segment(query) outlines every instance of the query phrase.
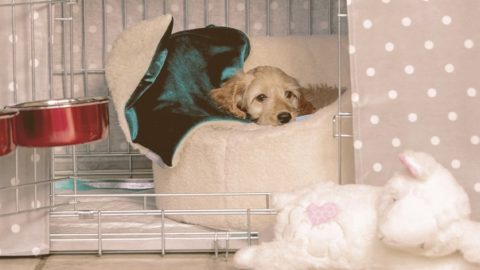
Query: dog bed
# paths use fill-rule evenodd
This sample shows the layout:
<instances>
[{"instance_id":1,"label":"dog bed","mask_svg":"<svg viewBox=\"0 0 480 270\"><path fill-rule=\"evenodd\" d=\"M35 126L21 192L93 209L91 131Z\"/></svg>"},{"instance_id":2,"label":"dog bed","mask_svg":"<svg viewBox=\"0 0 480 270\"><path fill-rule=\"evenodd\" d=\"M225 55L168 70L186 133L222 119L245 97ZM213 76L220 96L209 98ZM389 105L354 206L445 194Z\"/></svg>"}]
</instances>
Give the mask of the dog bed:
<instances>
[{"instance_id":1,"label":"dog bed","mask_svg":"<svg viewBox=\"0 0 480 270\"><path fill-rule=\"evenodd\" d=\"M174 154L171 167L165 166L149 150L133 144L154 161L153 171L157 193L213 193L236 192L283 192L321 181L337 181L337 141L332 135L332 118L337 111L337 104L333 103L311 115L293 123L278 127L261 126L251 123L244 123L236 121L224 121L206 122L197 126L186 135L178 146ZM301 85L320 84L337 85L338 79L337 36L296 36L292 37L250 37L251 52L245 63L245 70L262 65L269 65L278 67L299 80ZM142 22L124 31L113 45L106 68L106 78L122 129L130 141L130 134L124 115L125 104L147 70L157 45L171 21L171 15L165 15L152 20ZM266 198L261 196L240 197L236 196L225 197L178 198L162 198L157 200L157 207L161 209L221 209L266 208ZM240 216L208 217L200 216L176 217L186 222L224 229L245 228L247 218ZM343 178L353 182L351 142L344 149ZM251 223L253 229L258 229L273 222L272 217L252 218ZM342 57L341 79L348 88L348 57ZM343 98L344 110L348 110L349 99ZM341 44L343 51L347 45L345 38Z\"/></svg>"}]
</instances>

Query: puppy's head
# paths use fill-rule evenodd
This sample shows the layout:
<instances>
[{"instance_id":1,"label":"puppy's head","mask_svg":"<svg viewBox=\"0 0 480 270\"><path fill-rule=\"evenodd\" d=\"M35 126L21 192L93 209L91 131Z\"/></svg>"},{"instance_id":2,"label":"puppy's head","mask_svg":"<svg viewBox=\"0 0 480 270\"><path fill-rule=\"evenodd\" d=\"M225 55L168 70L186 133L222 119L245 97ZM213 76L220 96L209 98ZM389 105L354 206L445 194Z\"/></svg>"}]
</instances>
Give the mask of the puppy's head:
<instances>
[{"instance_id":1,"label":"puppy's head","mask_svg":"<svg viewBox=\"0 0 480 270\"><path fill-rule=\"evenodd\" d=\"M304 101L299 90L300 86L296 79L288 75L278 68L267 66L263 66L252 69L246 73L240 73L230 79L220 88L211 91L211 97L223 108L230 112L235 116L242 118L247 118L261 125L281 125L295 120L295 119L303 105Z\"/></svg>"}]
</instances>

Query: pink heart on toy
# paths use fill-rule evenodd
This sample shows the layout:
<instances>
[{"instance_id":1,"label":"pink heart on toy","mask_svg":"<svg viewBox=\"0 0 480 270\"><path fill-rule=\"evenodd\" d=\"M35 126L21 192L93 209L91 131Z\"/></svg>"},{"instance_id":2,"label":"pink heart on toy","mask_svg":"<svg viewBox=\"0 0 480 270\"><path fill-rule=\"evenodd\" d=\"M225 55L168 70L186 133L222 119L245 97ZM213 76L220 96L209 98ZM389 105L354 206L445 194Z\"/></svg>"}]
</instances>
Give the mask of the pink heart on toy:
<instances>
[{"instance_id":1,"label":"pink heart on toy","mask_svg":"<svg viewBox=\"0 0 480 270\"><path fill-rule=\"evenodd\" d=\"M313 203L312 203L307 207L306 211L311 223L315 225L321 224L329 221L335 218L338 214L339 210L336 204L332 203L326 203L321 206L319 206Z\"/></svg>"}]
</instances>

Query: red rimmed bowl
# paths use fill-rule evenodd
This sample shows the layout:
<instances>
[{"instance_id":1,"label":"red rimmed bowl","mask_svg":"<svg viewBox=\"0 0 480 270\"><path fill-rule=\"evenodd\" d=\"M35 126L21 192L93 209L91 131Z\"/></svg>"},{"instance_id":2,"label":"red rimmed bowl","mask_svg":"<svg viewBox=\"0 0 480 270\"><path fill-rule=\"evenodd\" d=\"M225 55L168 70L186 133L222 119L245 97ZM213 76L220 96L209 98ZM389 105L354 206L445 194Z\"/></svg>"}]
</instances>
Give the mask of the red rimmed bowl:
<instances>
[{"instance_id":1,"label":"red rimmed bowl","mask_svg":"<svg viewBox=\"0 0 480 270\"><path fill-rule=\"evenodd\" d=\"M6 155L13 151L16 147L15 136L15 124L14 120L18 115L18 111L14 110L4 109L6 110L0 110L0 156Z\"/></svg>"},{"instance_id":2,"label":"red rimmed bowl","mask_svg":"<svg viewBox=\"0 0 480 270\"><path fill-rule=\"evenodd\" d=\"M104 97L83 97L85 98L62 99L57 99L27 102L9 107L19 111L19 113L15 120L16 136L17 145L31 147L48 147L81 144L94 141L105 138L108 133L109 116L108 111L108 98Z\"/></svg>"}]
</instances>

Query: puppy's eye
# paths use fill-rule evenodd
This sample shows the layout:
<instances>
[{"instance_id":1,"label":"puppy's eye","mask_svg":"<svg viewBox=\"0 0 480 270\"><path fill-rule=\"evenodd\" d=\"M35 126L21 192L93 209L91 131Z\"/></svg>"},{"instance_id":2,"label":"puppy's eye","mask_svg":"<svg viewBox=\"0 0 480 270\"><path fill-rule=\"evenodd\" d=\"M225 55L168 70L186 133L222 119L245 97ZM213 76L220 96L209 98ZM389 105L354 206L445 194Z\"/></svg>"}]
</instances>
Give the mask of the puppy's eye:
<instances>
[{"instance_id":1,"label":"puppy's eye","mask_svg":"<svg viewBox=\"0 0 480 270\"><path fill-rule=\"evenodd\" d=\"M295 94L291 91L286 91L285 93L285 97L288 99L295 97L296 97Z\"/></svg>"},{"instance_id":2,"label":"puppy's eye","mask_svg":"<svg viewBox=\"0 0 480 270\"><path fill-rule=\"evenodd\" d=\"M259 102L264 102L267 98L267 96L263 94L258 95L255 99L256 100Z\"/></svg>"}]
</instances>

